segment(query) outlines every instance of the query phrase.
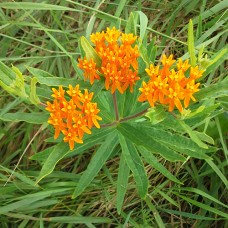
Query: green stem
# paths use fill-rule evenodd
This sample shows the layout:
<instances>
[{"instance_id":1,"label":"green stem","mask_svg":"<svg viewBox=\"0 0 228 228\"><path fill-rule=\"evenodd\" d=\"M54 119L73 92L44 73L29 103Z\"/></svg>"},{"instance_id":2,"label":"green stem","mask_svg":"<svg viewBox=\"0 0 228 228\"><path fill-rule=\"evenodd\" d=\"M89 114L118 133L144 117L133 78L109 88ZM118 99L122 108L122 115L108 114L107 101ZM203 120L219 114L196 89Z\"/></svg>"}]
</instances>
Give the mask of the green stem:
<instances>
[{"instance_id":1,"label":"green stem","mask_svg":"<svg viewBox=\"0 0 228 228\"><path fill-rule=\"evenodd\" d=\"M118 107L117 103L116 94L116 90L113 94L113 100L115 113L116 121L119 121Z\"/></svg>"}]
</instances>

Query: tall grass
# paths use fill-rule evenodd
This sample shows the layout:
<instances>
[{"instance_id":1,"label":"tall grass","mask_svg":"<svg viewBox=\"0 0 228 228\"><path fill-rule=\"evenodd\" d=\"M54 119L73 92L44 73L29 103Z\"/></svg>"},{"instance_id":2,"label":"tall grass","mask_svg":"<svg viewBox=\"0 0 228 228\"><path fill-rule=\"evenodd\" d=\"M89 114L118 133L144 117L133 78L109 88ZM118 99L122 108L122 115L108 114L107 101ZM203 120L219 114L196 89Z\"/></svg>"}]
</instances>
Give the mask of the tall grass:
<instances>
[{"instance_id":1,"label":"tall grass","mask_svg":"<svg viewBox=\"0 0 228 228\"><path fill-rule=\"evenodd\" d=\"M132 11L143 11L148 18L148 25L145 29L148 37L148 44L152 39L158 48L154 60L158 61L162 53L173 54L178 57L189 58L187 40L189 19L192 19L195 39L195 50L197 54L203 46L204 52L214 63L206 69L208 74L201 82L205 88L213 85L214 90L210 90L206 95L212 98L206 101L215 105L213 114L198 122L194 123L194 128L207 134L218 150L208 155L214 160L190 158L183 164L178 162L172 163L160 157L155 158L171 173L176 176L183 185L171 181L149 164L144 164L149 181L149 187L146 199L142 200L138 195L132 174L128 181L126 194L121 212L116 209L117 194L116 189L120 159L114 155L120 152L120 147L116 147L112 156L89 186L82 194L75 199L71 199L71 194L94 153L99 148L93 147L67 156L57 164L53 172L42 180L39 186L35 184L44 160L34 157L41 151L47 153L52 149L53 140L46 124L38 125L32 121L24 122L19 119L13 119L3 114L20 112L39 113L39 108L32 106L16 96L10 95L0 88L0 227L153 227L227 227L227 158L228 154L227 145L228 114L227 86L219 83L227 77L227 49L225 49L227 37L227 1L199 1L195 0L153 1L132 1L128 0L118 1L73 1L69 0L45 1L36 0L27 2L23 1L5 1L0 3L0 61L9 67L13 63L22 73L36 74L36 69L42 70L45 76L55 75L58 79L43 84L57 85L68 82L82 79L82 75L77 66L77 60L80 55L81 48L78 44L80 36L88 37L93 32L100 31L109 26L124 28ZM40 97L47 97L51 94L45 87L41 87L36 90ZM219 94L217 87L224 91Z\"/></svg>"}]
</instances>

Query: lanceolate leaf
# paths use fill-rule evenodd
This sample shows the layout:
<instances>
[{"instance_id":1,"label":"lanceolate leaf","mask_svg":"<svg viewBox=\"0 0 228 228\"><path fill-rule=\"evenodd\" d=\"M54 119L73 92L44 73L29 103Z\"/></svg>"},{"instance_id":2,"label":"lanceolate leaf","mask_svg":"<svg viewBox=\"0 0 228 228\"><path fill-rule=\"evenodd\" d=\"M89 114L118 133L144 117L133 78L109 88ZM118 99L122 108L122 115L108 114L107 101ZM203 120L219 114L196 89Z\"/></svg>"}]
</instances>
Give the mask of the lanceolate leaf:
<instances>
[{"instance_id":1,"label":"lanceolate leaf","mask_svg":"<svg viewBox=\"0 0 228 228\"><path fill-rule=\"evenodd\" d=\"M116 146L118 142L117 138L116 131L115 131L107 137L105 141L95 153L90 162L87 168L82 175L72 196L72 198L75 198L81 194L84 190L91 182L95 177L101 169L107 160L110 156Z\"/></svg>"},{"instance_id":2,"label":"lanceolate leaf","mask_svg":"<svg viewBox=\"0 0 228 228\"><path fill-rule=\"evenodd\" d=\"M149 150L150 151L161 154L164 158L170 161L185 161L185 158L181 155L170 149L166 146L162 144L158 140L157 142L153 136L154 135L148 135L147 132L144 131L143 128L136 128L126 123L121 123L117 128L125 137L129 139L133 142L138 146L143 146Z\"/></svg>"},{"instance_id":3,"label":"lanceolate leaf","mask_svg":"<svg viewBox=\"0 0 228 228\"><path fill-rule=\"evenodd\" d=\"M201 159L203 159L210 158L205 154L209 151L208 150L200 147L189 138L178 134L178 133L173 134L167 131L165 131L161 129L157 129L153 127L144 126L144 130L146 134L151 135L157 140L167 146L181 153L183 153L189 156L194 157ZM134 127L139 128L139 125Z\"/></svg>"},{"instance_id":4,"label":"lanceolate leaf","mask_svg":"<svg viewBox=\"0 0 228 228\"><path fill-rule=\"evenodd\" d=\"M31 113L18 112L14 113L7 113L0 116L0 119L4 121L12 121L17 122L24 121L30 123L37 124L41 124L47 122L49 114L40 112L41 113L34 113L36 112Z\"/></svg>"},{"instance_id":5,"label":"lanceolate leaf","mask_svg":"<svg viewBox=\"0 0 228 228\"><path fill-rule=\"evenodd\" d=\"M83 49L85 51L86 57L88 60L93 59L98 67L102 66L101 65L101 57L99 56L95 50L91 45L89 41L83 36L80 38L80 42Z\"/></svg>"},{"instance_id":6,"label":"lanceolate leaf","mask_svg":"<svg viewBox=\"0 0 228 228\"><path fill-rule=\"evenodd\" d=\"M120 159L119 169L118 172L117 186L117 190L116 205L118 214L122 213L121 212L122 207L124 200L124 198L126 193L128 181L130 170L125 160L123 153L122 152Z\"/></svg>"},{"instance_id":7,"label":"lanceolate leaf","mask_svg":"<svg viewBox=\"0 0 228 228\"><path fill-rule=\"evenodd\" d=\"M138 147L140 152L144 158L145 161L150 164L153 168L157 170L165 176L172 181L173 181L179 184L182 184L179 180L166 169L156 158L153 154L153 153L148 150L144 147L142 146L140 146Z\"/></svg>"},{"instance_id":8,"label":"lanceolate leaf","mask_svg":"<svg viewBox=\"0 0 228 228\"><path fill-rule=\"evenodd\" d=\"M143 198L145 198L147 193L148 187L148 181L146 173L144 167L143 163L135 147L131 141L127 139L121 134L119 134L119 138L123 154L126 162L128 166L132 172L136 183L136 186L140 196Z\"/></svg>"},{"instance_id":9,"label":"lanceolate leaf","mask_svg":"<svg viewBox=\"0 0 228 228\"><path fill-rule=\"evenodd\" d=\"M227 78L222 81L215 84L209 86L202 89L194 95L197 100L205 99L218 98L216 97L228 96L228 78Z\"/></svg>"},{"instance_id":10,"label":"lanceolate leaf","mask_svg":"<svg viewBox=\"0 0 228 228\"><path fill-rule=\"evenodd\" d=\"M75 149L66 154L66 158L81 154L84 151L90 148L95 145L98 145L102 143L105 137L114 131L114 128L103 128L99 129L92 129L92 134L90 135L85 136L85 139L83 140L83 144L77 144L75 145ZM49 148L37 153L30 157L31 160L36 160L42 163L43 162L47 159L51 152Z\"/></svg>"},{"instance_id":11,"label":"lanceolate leaf","mask_svg":"<svg viewBox=\"0 0 228 228\"><path fill-rule=\"evenodd\" d=\"M50 174L54 169L56 165L69 151L69 147L67 143L63 142L62 142L58 144L53 148L53 150L50 154L45 162L37 179L36 183L40 182L43 178Z\"/></svg>"},{"instance_id":12,"label":"lanceolate leaf","mask_svg":"<svg viewBox=\"0 0 228 228\"><path fill-rule=\"evenodd\" d=\"M31 81L30 95L29 98L32 103L36 105L37 105L41 102L40 101L37 95L36 90L36 85L38 81L36 78L32 78Z\"/></svg>"},{"instance_id":13,"label":"lanceolate leaf","mask_svg":"<svg viewBox=\"0 0 228 228\"><path fill-rule=\"evenodd\" d=\"M188 30L188 49L190 57L192 67L193 66L197 65L196 64L196 59L194 47L194 40L193 25L192 20L189 21Z\"/></svg>"}]
</instances>

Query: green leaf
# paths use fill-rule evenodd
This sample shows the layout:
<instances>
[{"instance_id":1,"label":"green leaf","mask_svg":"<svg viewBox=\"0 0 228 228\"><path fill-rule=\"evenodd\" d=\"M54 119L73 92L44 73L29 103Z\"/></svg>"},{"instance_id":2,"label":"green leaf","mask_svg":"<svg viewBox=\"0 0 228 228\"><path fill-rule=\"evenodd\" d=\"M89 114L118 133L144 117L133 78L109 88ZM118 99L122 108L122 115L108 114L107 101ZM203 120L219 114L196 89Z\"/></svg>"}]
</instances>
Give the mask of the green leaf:
<instances>
[{"instance_id":1,"label":"green leaf","mask_svg":"<svg viewBox=\"0 0 228 228\"><path fill-rule=\"evenodd\" d=\"M18 112L14 113L8 113L1 115L0 114L0 119L4 121L12 121L17 122L24 121L29 123L38 124L46 123L48 119L49 115L48 113L39 112L27 113L21 112Z\"/></svg>"},{"instance_id":2,"label":"green leaf","mask_svg":"<svg viewBox=\"0 0 228 228\"><path fill-rule=\"evenodd\" d=\"M147 16L141 11L137 11L133 13L137 13L139 14L140 24L140 39L143 40L145 33L147 28L148 20Z\"/></svg>"},{"instance_id":3,"label":"green leaf","mask_svg":"<svg viewBox=\"0 0 228 228\"><path fill-rule=\"evenodd\" d=\"M166 169L166 167L161 164L156 158L153 154L153 153L148 150L144 147L143 146L139 146L139 151L144 158L145 161L149 164L155 169L157 170L165 176L170 180L179 184L182 184L179 180Z\"/></svg>"},{"instance_id":4,"label":"green leaf","mask_svg":"<svg viewBox=\"0 0 228 228\"><path fill-rule=\"evenodd\" d=\"M121 210L123 205L124 199L126 193L128 181L130 170L125 160L123 153L122 152L120 159L119 167L118 172L117 186L117 190L116 205L118 214L121 214Z\"/></svg>"},{"instance_id":5,"label":"green leaf","mask_svg":"<svg viewBox=\"0 0 228 228\"><path fill-rule=\"evenodd\" d=\"M99 224L99 223L104 225L106 223L111 223L112 221L111 219L103 217L96 217L78 216L62 216L60 217L50 217L50 222L61 223L78 224L83 224L88 225L90 223L94 223Z\"/></svg>"},{"instance_id":6,"label":"green leaf","mask_svg":"<svg viewBox=\"0 0 228 228\"><path fill-rule=\"evenodd\" d=\"M208 159L206 159L206 161L214 171L219 177L223 182L225 185L228 190L228 181L226 177L224 175L212 160Z\"/></svg>"},{"instance_id":7,"label":"green leaf","mask_svg":"<svg viewBox=\"0 0 228 228\"><path fill-rule=\"evenodd\" d=\"M194 131L194 132L200 140L204 141L213 145L214 145L214 139L205 133L203 132Z\"/></svg>"},{"instance_id":8,"label":"green leaf","mask_svg":"<svg viewBox=\"0 0 228 228\"><path fill-rule=\"evenodd\" d=\"M225 218L228 218L228 214L221 211L215 208L211 207L207 205L197 201L189 198L185 196L179 194L175 194L177 195L188 202L207 211L214 213Z\"/></svg>"},{"instance_id":9,"label":"green leaf","mask_svg":"<svg viewBox=\"0 0 228 228\"><path fill-rule=\"evenodd\" d=\"M50 154L42 167L42 168L36 182L36 184L42 180L45 177L51 173L54 169L57 163L68 153L69 153L69 147L67 143L63 142L61 142L55 146Z\"/></svg>"},{"instance_id":10,"label":"green leaf","mask_svg":"<svg viewBox=\"0 0 228 228\"><path fill-rule=\"evenodd\" d=\"M82 175L72 196L73 199L80 195L84 190L87 186L88 187L91 182L95 177L108 159L115 148L118 142L116 132L111 133L113 134L108 135L105 141L95 153L90 162L87 168Z\"/></svg>"},{"instance_id":11,"label":"green leaf","mask_svg":"<svg viewBox=\"0 0 228 228\"><path fill-rule=\"evenodd\" d=\"M92 129L92 134L90 135L86 135L84 140L83 138L83 144L77 144L75 145L75 149L71 151L65 156L66 158L78 155L84 151L94 146L102 143L105 137L110 134L116 129L112 128L102 128L100 129ZM32 160L36 160L40 162L42 162L46 160L50 154L53 149L53 147L45 149L45 150L35 154L29 158Z\"/></svg>"},{"instance_id":12,"label":"green leaf","mask_svg":"<svg viewBox=\"0 0 228 228\"><path fill-rule=\"evenodd\" d=\"M188 27L188 42L187 40L188 45L188 49L190 57L191 65L194 67L196 64L196 59L194 45L194 39L193 24L191 19L190 19Z\"/></svg>"},{"instance_id":13,"label":"green leaf","mask_svg":"<svg viewBox=\"0 0 228 228\"><path fill-rule=\"evenodd\" d=\"M166 117L166 113L162 105L159 105L153 108L149 108L147 113L144 115L150 119L151 124L153 124L153 125L163 121Z\"/></svg>"},{"instance_id":14,"label":"green leaf","mask_svg":"<svg viewBox=\"0 0 228 228\"><path fill-rule=\"evenodd\" d=\"M29 98L32 103L36 105L40 104L40 101L37 95L36 90L36 85L38 81L37 78L35 78L35 77L31 79L31 83L30 94Z\"/></svg>"},{"instance_id":15,"label":"green leaf","mask_svg":"<svg viewBox=\"0 0 228 228\"><path fill-rule=\"evenodd\" d=\"M68 87L70 84L74 86L77 84L80 84L80 87L83 88L90 88L91 86L89 82L85 82L84 80L79 80L75 78L68 78L56 77L52 75L45 71L35 68L29 67L27 66L28 71L37 79L40 84L50 86L59 86L61 85L65 87Z\"/></svg>"},{"instance_id":16,"label":"green leaf","mask_svg":"<svg viewBox=\"0 0 228 228\"><path fill-rule=\"evenodd\" d=\"M132 34L137 35L136 28L136 24L133 12L131 12L129 17L128 18L125 28L125 33L134 33Z\"/></svg>"},{"instance_id":17,"label":"green leaf","mask_svg":"<svg viewBox=\"0 0 228 228\"><path fill-rule=\"evenodd\" d=\"M183 187L185 188L180 188L181 192L183 189L183 191L187 191L195 193L198 195L200 195L218 204L219 204L224 207L228 208L228 206L225 204L221 202L215 198L213 197L209 194L208 194L201 190L196 188L188 187Z\"/></svg>"},{"instance_id":18,"label":"green leaf","mask_svg":"<svg viewBox=\"0 0 228 228\"><path fill-rule=\"evenodd\" d=\"M226 78L220 82L217 83L209 86L202 89L193 96L198 100L207 99L209 99L216 98L226 96L228 96L228 78Z\"/></svg>"},{"instance_id":19,"label":"green leaf","mask_svg":"<svg viewBox=\"0 0 228 228\"><path fill-rule=\"evenodd\" d=\"M207 217L196 214L190 213L179 211L172 210L161 208L158 209L161 211L163 211L172 215L174 215L172 214L177 215L182 217L186 217L188 220L189 218L197 220L210 221L210 220L215 221L215 218Z\"/></svg>"},{"instance_id":20,"label":"green leaf","mask_svg":"<svg viewBox=\"0 0 228 228\"><path fill-rule=\"evenodd\" d=\"M153 151L154 153L158 153L160 154L166 159L170 161L185 161L185 158L181 155L170 149L166 146L157 141L152 135L148 135L147 132L146 133L142 127L140 127L136 128L126 123L121 123L121 124L117 126L118 131L133 142L138 146L143 146L149 150L149 151Z\"/></svg>"},{"instance_id":21,"label":"green leaf","mask_svg":"<svg viewBox=\"0 0 228 228\"><path fill-rule=\"evenodd\" d=\"M12 203L9 204L5 206L1 206L0 209L0 214L4 214L10 211L13 211L18 209L27 205L31 205L33 203L41 200L47 197L46 195L42 196L37 196L33 198L29 198L25 199Z\"/></svg>"},{"instance_id":22,"label":"green leaf","mask_svg":"<svg viewBox=\"0 0 228 228\"><path fill-rule=\"evenodd\" d=\"M208 65L206 70L203 75L204 76L208 75L209 73L213 71L226 60L228 59L228 47L226 47L224 48L214 55L212 59L210 59L210 61L209 65Z\"/></svg>"},{"instance_id":23,"label":"green leaf","mask_svg":"<svg viewBox=\"0 0 228 228\"><path fill-rule=\"evenodd\" d=\"M139 194L141 198L145 198L147 193L148 187L148 181L146 173L144 167L143 163L135 147L131 141L125 138L122 134L118 134L123 155L128 166L132 172L135 180L137 189Z\"/></svg>"},{"instance_id":24,"label":"green leaf","mask_svg":"<svg viewBox=\"0 0 228 228\"><path fill-rule=\"evenodd\" d=\"M150 209L153 214L154 217L156 221L159 228L165 228L165 225L159 213L156 208L152 203L150 198L147 196L145 200L146 203Z\"/></svg>"},{"instance_id":25,"label":"green leaf","mask_svg":"<svg viewBox=\"0 0 228 228\"><path fill-rule=\"evenodd\" d=\"M196 144L202 148L207 149L208 149L208 147L205 143L204 144L201 140L195 132L195 131L192 130L191 127L190 128L187 124L183 123L185 122L180 120L177 122L179 122L183 129L187 132L190 137Z\"/></svg>"},{"instance_id":26,"label":"green leaf","mask_svg":"<svg viewBox=\"0 0 228 228\"><path fill-rule=\"evenodd\" d=\"M171 133L171 132L166 130L166 131L158 127L158 128L151 126L146 125L144 128L145 134L152 135L155 139L156 140L161 143L176 151L187 155L193 157L200 159L206 159L210 157L205 153L210 152L214 148L210 148L210 150L203 148L199 147L192 139L185 136L183 136L178 133Z\"/></svg>"},{"instance_id":27,"label":"green leaf","mask_svg":"<svg viewBox=\"0 0 228 228\"><path fill-rule=\"evenodd\" d=\"M85 51L86 57L88 60L93 59L98 67L102 66L101 65L101 57L97 54L96 50L92 47L89 41L83 36L80 38L80 42L83 49Z\"/></svg>"},{"instance_id":28,"label":"green leaf","mask_svg":"<svg viewBox=\"0 0 228 228\"><path fill-rule=\"evenodd\" d=\"M142 43L139 47L139 49L141 57L145 63L147 68L149 67L150 60L149 59L147 51L147 47L145 47Z\"/></svg>"}]
</instances>

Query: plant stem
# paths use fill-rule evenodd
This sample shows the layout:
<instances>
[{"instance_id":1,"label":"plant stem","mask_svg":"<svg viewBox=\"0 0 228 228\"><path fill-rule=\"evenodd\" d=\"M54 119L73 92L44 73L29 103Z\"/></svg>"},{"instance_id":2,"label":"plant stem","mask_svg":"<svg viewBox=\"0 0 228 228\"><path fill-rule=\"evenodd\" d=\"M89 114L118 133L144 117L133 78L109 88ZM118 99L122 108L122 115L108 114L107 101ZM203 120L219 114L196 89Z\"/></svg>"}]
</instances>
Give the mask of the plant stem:
<instances>
[{"instance_id":1,"label":"plant stem","mask_svg":"<svg viewBox=\"0 0 228 228\"><path fill-rule=\"evenodd\" d=\"M106 124L100 124L100 127L103 128L114 126L119 122L115 121L114 122Z\"/></svg>"},{"instance_id":2,"label":"plant stem","mask_svg":"<svg viewBox=\"0 0 228 228\"><path fill-rule=\"evenodd\" d=\"M126 117L119 120L121 121L118 122L124 122L137 117L142 115L147 112L148 109L146 109L142 111L131 116Z\"/></svg>"},{"instance_id":3,"label":"plant stem","mask_svg":"<svg viewBox=\"0 0 228 228\"><path fill-rule=\"evenodd\" d=\"M113 100L115 113L116 121L119 121L118 107L117 103L116 94L116 90L113 94Z\"/></svg>"},{"instance_id":4,"label":"plant stem","mask_svg":"<svg viewBox=\"0 0 228 228\"><path fill-rule=\"evenodd\" d=\"M146 109L142 111L131 116L126 117L119 120L117 120L111 123L105 124L101 124L100 127L103 128L113 126L121 122L124 122L135 118L142 115L147 112L148 109Z\"/></svg>"}]
</instances>

